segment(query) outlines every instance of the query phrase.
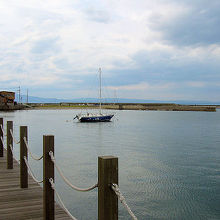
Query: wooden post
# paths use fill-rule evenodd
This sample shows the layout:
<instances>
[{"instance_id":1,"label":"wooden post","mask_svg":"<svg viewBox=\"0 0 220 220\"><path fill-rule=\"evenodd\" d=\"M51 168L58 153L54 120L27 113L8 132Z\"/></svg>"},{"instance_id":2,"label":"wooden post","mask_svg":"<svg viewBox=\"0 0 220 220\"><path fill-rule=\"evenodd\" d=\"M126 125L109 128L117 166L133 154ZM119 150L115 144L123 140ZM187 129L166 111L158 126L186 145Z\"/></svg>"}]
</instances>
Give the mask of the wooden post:
<instances>
[{"instance_id":1,"label":"wooden post","mask_svg":"<svg viewBox=\"0 0 220 220\"><path fill-rule=\"evenodd\" d=\"M28 169L25 162L24 157L26 157L28 161L28 157L27 147L24 141L24 139L25 137L28 142L27 130L27 126L20 126L20 187L23 188L28 188Z\"/></svg>"},{"instance_id":2,"label":"wooden post","mask_svg":"<svg viewBox=\"0 0 220 220\"><path fill-rule=\"evenodd\" d=\"M4 137L3 130L2 132L3 126L3 118L0 118L0 157L3 157L3 151L4 153L3 146L3 142L2 142Z\"/></svg>"},{"instance_id":3,"label":"wooden post","mask_svg":"<svg viewBox=\"0 0 220 220\"><path fill-rule=\"evenodd\" d=\"M118 184L118 159L117 157L109 156L101 156L103 157L98 157L98 220L118 220L118 199L115 193L111 188L111 184L114 183Z\"/></svg>"},{"instance_id":4,"label":"wooden post","mask_svg":"<svg viewBox=\"0 0 220 220\"><path fill-rule=\"evenodd\" d=\"M43 186L43 219L46 220L54 220L54 191L51 187L49 180L51 177L54 181L54 165L50 158L49 153L51 150L54 154L54 136L50 135L46 136L45 134L43 137L43 181L44 179Z\"/></svg>"},{"instance_id":5,"label":"wooden post","mask_svg":"<svg viewBox=\"0 0 220 220\"><path fill-rule=\"evenodd\" d=\"M13 121L7 121L7 169L13 169L13 156L10 145L13 147L13 140L10 130L13 132Z\"/></svg>"}]
</instances>

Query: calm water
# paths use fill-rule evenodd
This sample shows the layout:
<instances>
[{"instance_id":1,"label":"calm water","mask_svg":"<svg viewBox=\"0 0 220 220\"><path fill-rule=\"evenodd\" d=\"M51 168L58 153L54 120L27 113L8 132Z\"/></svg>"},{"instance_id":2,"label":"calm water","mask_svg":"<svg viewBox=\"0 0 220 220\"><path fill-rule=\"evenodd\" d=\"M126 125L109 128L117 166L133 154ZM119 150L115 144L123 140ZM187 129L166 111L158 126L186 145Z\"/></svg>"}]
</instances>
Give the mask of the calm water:
<instances>
[{"instance_id":1,"label":"calm water","mask_svg":"<svg viewBox=\"0 0 220 220\"><path fill-rule=\"evenodd\" d=\"M191 220L204 219L220 219L220 111L214 112L185 112L141 111L117 111L115 119L109 123L97 123L93 124L79 123L72 120L78 110L32 110L7 113L0 112L0 117L4 117L4 124L8 120L14 121L14 133L18 140L20 125L28 125L29 143L33 153L40 156L42 152L42 136L50 134L55 135L55 155L57 162L71 182L80 187L88 187L97 183L97 158L101 155L113 155L119 157L119 185L129 205L138 218L154 220L158 219L177 220L182 219ZM91 192L76 192L69 188L56 173L56 186L67 207L76 218L86 220L97 219L97 188ZM42 179L42 163L29 160L37 177ZM123 207L119 202L119 219L131 219ZM19 146L15 145L15 152L17 159Z\"/></svg>"}]
</instances>

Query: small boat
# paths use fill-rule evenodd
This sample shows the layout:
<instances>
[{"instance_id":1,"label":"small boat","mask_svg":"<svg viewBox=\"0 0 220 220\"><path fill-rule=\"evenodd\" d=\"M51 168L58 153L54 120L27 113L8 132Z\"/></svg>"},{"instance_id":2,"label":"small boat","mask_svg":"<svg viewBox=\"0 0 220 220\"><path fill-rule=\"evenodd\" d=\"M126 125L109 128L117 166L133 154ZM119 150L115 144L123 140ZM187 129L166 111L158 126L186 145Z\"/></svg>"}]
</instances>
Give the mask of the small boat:
<instances>
[{"instance_id":1,"label":"small boat","mask_svg":"<svg viewBox=\"0 0 220 220\"><path fill-rule=\"evenodd\" d=\"M90 113L84 114L80 114L76 115L74 119L77 118L79 122L107 122L111 121L111 120L114 115L115 114L103 114L102 111L102 98L101 81L101 68L99 68L99 86L100 84L99 93L100 97L99 98L100 101L99 106L99 113L95 114Z\"/></svg>"}]
</instances>

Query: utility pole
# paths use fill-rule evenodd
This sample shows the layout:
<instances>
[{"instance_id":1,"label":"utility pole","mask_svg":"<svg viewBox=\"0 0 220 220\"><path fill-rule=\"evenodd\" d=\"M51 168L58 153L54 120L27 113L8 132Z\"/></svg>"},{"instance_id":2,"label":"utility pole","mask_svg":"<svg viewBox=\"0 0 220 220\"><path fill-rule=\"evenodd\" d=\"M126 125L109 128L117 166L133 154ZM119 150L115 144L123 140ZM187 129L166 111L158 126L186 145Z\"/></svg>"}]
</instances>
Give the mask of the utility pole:
<instances>
[{"instance_id":1,"label":"utility pole","mask_svg":"<svg viewBox=\"0 0 220 220\"><path fill-rule=\"evenodd\" d=\"M19 99L18 101L20 104L21 100L21 90L19 85L18 89L19 95Z\"/></svg>"},{"instance_id":2,"label":"utility pole","mask_svg":"<svg viewBox=\"0 0 220 220\"><path fill-rule=\"evenodd\" d=\"M27 90L27 100L26 101L28 105L28 88Z\"/></svg>"}]
</instances>

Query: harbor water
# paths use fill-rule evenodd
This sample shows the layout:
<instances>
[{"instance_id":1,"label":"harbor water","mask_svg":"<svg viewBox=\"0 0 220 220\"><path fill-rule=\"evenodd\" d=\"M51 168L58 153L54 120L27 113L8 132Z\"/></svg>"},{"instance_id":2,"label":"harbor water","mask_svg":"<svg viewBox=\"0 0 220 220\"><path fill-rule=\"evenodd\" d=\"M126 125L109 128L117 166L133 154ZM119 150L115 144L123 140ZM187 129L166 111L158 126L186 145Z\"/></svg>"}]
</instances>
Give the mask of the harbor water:
<instances>
[{"instance_id":1,"label":"harbor water","mask_svg":"<svg viewBox=\"0 0 220 220\"><path fill-rule=\"evenodd\" d=\"M117 156L119 160L119 186L129 206L138 219L155 220L200 220L206 219L215 220L220 219L220 111L214 112L186 112L152 111L117 111L112 122L104 123L80 123L73 119L79 110L26 110L10 112L0 112L0 117L4 117L4 128L6 128L6 121L14 121L14 136L19 140L19 126L28 125L28 133L29 145L34 155L41 156L42 152L43 135L55 135L55 156L57 163L69 180L78 187L88 187L97 183L98 168L97 163L98 156L109 155ZM97 219L97 200L98 196L97 189L89 192L77 192L68 187L56 172L55 185L66 206L77 219L88 220ZM38 179L42 179L42 161L38 162L28 159ZM119 219L131 219L124 207L119 202ZM14 145L15 158L19 159L19 145Z\"/></svg>"}]
</instances>

